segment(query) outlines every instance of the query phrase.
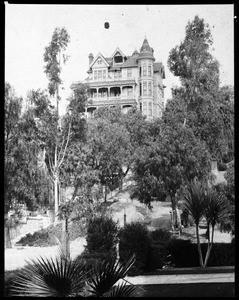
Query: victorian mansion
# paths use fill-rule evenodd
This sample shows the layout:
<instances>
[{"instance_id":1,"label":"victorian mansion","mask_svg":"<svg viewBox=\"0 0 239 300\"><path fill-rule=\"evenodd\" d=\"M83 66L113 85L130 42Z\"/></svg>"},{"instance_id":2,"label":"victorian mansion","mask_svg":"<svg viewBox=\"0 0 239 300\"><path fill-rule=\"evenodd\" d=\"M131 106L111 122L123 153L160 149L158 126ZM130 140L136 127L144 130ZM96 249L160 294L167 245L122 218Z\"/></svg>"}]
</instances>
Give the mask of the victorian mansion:
<instances>
[{"instance_id":1,"label":"victorian mansion","mask_svg":"<svg viewBox=\"0 0 239 300\"><path fill-rule=\"evenodd\" d=\"M163 79L165 79L165 72L164 67L161 62L155 62L154 51L150 46L146 38L145 38L139 52L136 49L131 56L126 56L118 47L114 52L111 57L105 57L99 52L95 58L91 52L89 55L89 65L88 76L84 82L89 86L89 96L86 113L89 118L97 108L104 106L112 107L119 105L123 111L127 111L131 107L135 106L149 119L156 117L161 117L164 106L164 90ZM74 83L71 87L73 90L77 88L78 83Z\"/></svg>"}]
</instances>

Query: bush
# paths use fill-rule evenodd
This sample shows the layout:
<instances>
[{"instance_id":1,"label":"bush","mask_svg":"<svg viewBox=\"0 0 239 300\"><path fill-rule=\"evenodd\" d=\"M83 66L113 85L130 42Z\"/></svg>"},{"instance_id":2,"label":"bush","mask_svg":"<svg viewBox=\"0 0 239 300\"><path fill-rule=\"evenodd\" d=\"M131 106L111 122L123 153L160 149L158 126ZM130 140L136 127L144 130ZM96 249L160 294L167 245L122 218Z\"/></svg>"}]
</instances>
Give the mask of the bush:
<instances>
[{"instance_id":1,"label":"bush","mask_svg":"<svg viewBox=\"0 0 239 300\"><path fill-rule=\"evenodd\" d=\"M199 261L199 257L196 243L193 243L189 240L172 239L169 243L168 250L171 256L171 262L172 266L180 268L193 267L199 267L200 265ZM235 247L233 243L214 243L211 251L208 263L208 267L213 266L213 267L222 266L231 266L235 265ZM205 258L206 253L208 244L204 242L201 246L203 257Z\"/></svg>"},{"instance_id":2,"label":"bush","mask_svg":"<svg viewBox=\"0 0 239 300\"><path fill-rule=\"evenodd\" d=\"M232 243L215 243L212 248L208 263L208 266L234 266L235 264L235 245L232 241ZM206 245L202 245L206 248ZM206 250L207 249L204 249L204 253Z\"/></svg>"},{"instance_id":3,"label":"bush","mask_svg":"<svg viewBox=\"0 0 239 300\"><path fill-rule=\"evenodd\" d=\"M118 230L117 224L110 218L102 216L98 217L96 217L90 220L88 226L86 241L87 242L86 249L88 253L96 253L94 252L103 253L107 253L112 252L112 255L116 253L116 249Z\"/></svg>"},{"instance_id":4,"label":"bush","mask_svg":"<svg viewBox=\"0 0 239 300\"><path fill-rule=\"evenodd\" d=\"M150 243L150 247L147 262L147 270L151 270L160 269L166 264L166 259L168 255L168 245L171 238L171 233L166 229L162 228L161 230L161 228L154 231L150 232L149 233Z\"/></svg>"},{"instance_id":5,"label":"bush","mask_svg":"<svg viewBox=\"0 0 239 300\"><path fill-rule=\"evenodd\" d=\"M90 271L94 267L101 263L101 262L105 261L107 262L112 260L116 258L115 257L111 252L109 253L99 253L95 252L93 253L89 253L86 251L75 258L75 261L82 266L83 265L85 265L84 268L86 272Z\"/></svg>"},{"instance_id":6,"label":"bush","mask_svg":"<svg viewBox=\"0 0 239 300\"><path fill-rule=\"evenodd\" d=\"M60 240L61 240L62 234L62 225L61 223L56 225L52 224L46 228L39 231L35 232L32 234L29 233L25 236L20 239L18 243L22 244L24 246L28 245L29 246L44 246L42 247L58 245L57 244L55 237ZM84 229L82 227L82 222L80 221L73 221L73 222L69 224L69 240L72 241L79 237L83 236L85 233Z\"/></svg>"},{"instance_id":7,"label":"bush","mask_svg":"<svg viewBox=\"0 0 239 300\"><path fill-rule=\"evenodd\" d=\"M139 223L132 223L127 225L119 231L119 251L120 259L123 263L131 257L134 252L136 256L136 262L131 269L128 275L137 275L141 273L147 269L147 262L149 253L150 245L150 239L148 235L148 231L146 227Z\"/></svg>"},{"instance_id":8,"label":"bush","mask_svg":"<svg viewBox=\"0 0 239 300\"><path fill-rule=\"evenodd\" d=\"M190 240L184 240L173 238L169 242L168 246L168 250L170 257L170 264L174 267L178 268L195 267L199 267L200 265L198 253L197 248L197 244L193 244Z\"/></svg>"}]
</instances>

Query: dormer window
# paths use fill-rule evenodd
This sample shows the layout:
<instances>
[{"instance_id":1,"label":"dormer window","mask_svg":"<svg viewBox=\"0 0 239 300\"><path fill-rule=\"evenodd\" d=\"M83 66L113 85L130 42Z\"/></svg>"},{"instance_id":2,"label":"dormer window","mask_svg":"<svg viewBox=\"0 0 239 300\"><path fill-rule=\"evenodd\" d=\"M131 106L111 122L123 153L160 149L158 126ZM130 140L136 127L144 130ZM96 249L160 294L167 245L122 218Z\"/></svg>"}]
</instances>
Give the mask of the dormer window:
<instances>
[{"instance_id":1,"label":"dormer window","mask_svg":"<svg viewBox=\"0 0 239 300\"><path fill-rule=\"evenodd\" d=\"M114 58L114 62L117 64L124 62L123 61L123 57L120 55L116 55Z\"/></svg>"}]
</instances>

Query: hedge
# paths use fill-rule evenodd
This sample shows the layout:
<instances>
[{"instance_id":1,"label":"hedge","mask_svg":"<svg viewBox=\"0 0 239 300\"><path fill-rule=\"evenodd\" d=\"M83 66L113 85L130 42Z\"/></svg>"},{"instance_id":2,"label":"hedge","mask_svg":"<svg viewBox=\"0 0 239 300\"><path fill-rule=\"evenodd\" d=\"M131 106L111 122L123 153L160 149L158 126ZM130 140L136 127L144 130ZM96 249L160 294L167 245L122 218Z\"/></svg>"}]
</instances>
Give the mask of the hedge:
<instances>
[{"instance_id":1,"label":"hedge","mask_svg":"<svg viewBox=\"0 0 239 300\"><path fill-rule=\"evenodd\" d=\"M134 254L136 255L136 260L133 266L129 272L129 275L137 275L143 273L147 268L148 261L148 257L150 253L150 239L148 233L148 229L143 225L139 223L132 223L127 225L119 231L119 253L120 259L123 263L126 261Z\"/></svg>"},{"instance_id":2,"label":"hedge","mask_svg":"<svg viewBox=\"0 0 239 300\"><path fill-rule=\"evenodd\" d=\"M170 261L172 266L177 268L196 267L200 267L197 245L196 243L193 243L189 240L171 239L168 247L168 251L171 256ZM232 243L215 243L213 244L208 263L208 267L212 266L216 267L217 266L231 266L235 265L235 245L232 241ZM203 243L201 246L203 257L205 257L207 249L207 243Z\"/></svg>"},{"instance_id":3,"label":"hedge","mask_svg":"<svg viewBox=\"0 0 239 300\"><path fill-rule=\"evenodd\" d=\"M116 223L110 218L109 217L99 216L101 217L96 217L90 220L88 225L86 241L87 242L86 249L88 253L108 253L109 251L117 253L116 252L116 248L118 232L118 228Z\"/></svg>"}]
</instances>

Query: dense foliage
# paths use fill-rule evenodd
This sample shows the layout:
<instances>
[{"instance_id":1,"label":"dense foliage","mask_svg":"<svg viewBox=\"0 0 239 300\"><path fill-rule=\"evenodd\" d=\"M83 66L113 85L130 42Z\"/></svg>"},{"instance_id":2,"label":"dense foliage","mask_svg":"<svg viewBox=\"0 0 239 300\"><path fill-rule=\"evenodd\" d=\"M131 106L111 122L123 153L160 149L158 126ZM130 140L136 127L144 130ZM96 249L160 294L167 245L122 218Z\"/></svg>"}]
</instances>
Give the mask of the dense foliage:
<instances>
[{"instance_id":1,"label":"dense foliage","mask_svg":"<svg viewBox=\"0 0 239 300\"><path fill-rule=\"evenodd\" d=\"M58 224L56 225L51 225L48 227L39 231L37 231L32 234L29 233L22 237L18 242L18 243L23 245L24 246L31 246L40 247L38 246L46 247L50 246L57 245L57 241L56 238L61 241L62 231L62 224ZM76 220L69 224L69 232L68 230L70 242L78 238L79 237L85 236L86 232L86 229L84 225L81 221L76 221Z\"/></svg>"},{"instance_id":2,"label":"dense foliage","mask_svg":"<svg viewBox=\"0 0 239 300\"><path fill-rule=\"evenodd\" d=\"M88 225L86 241L87 243L86 247L86 251L89 253L107 253L111 256L116 256L116 249L118 230L117 224L110 218L105 216L100 216L91 219Z\"/></svg>"},{"instance_id":3,"label":"dense foliage","mask_svg":"<svg viewBox=\"0 0 239 300\"><path fill-rule=\"evenodd\" d=\"M133 274L136 275L142 273L147 267L147 260L149 252L149 248L150 242L147 228L143 225L139 223L132 223L127 225L119 231L119 250L120 260L123 262L127 260L132 254L136 254L136 261L129 274Z\"/></svg>"},{"instance_id":4,"label":"dense foliage","mask_svg":"<svg viewBox=\"0 0 239 300\"><path fill-rule=\"evenodd\" d=\"M173 267L178 268L182 268L199 267L199 259L197 253L197 244L193 243L189 240L171 239L168 248L168 253L170 253L170 263ZM208 261L208 267L227 266L235 266L235 247L233 243L215 243ZM207 244L205 242L202 246L202 252L205 257L207 249Z\"/></svg>"}]
</instances>

